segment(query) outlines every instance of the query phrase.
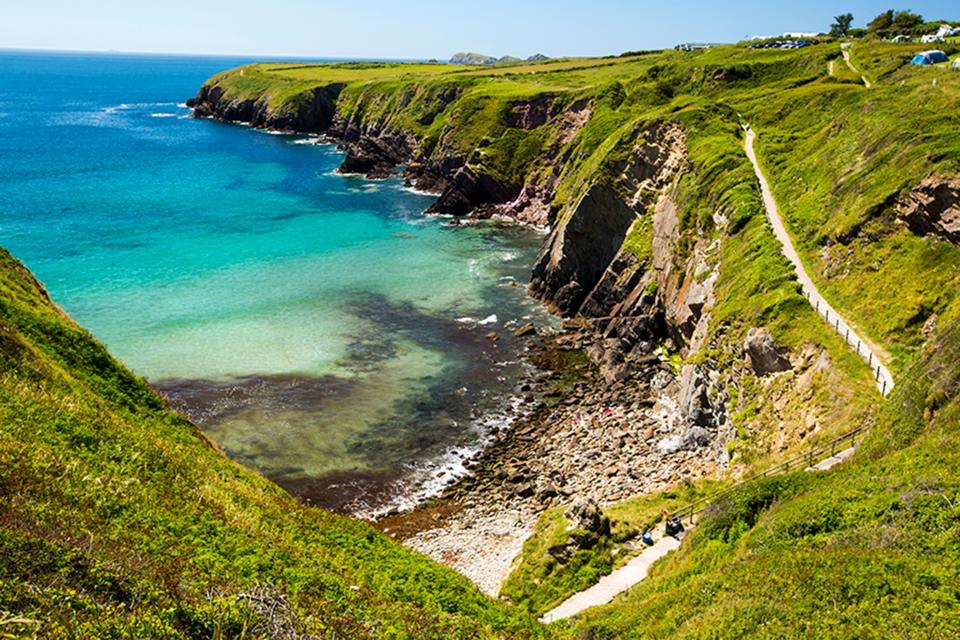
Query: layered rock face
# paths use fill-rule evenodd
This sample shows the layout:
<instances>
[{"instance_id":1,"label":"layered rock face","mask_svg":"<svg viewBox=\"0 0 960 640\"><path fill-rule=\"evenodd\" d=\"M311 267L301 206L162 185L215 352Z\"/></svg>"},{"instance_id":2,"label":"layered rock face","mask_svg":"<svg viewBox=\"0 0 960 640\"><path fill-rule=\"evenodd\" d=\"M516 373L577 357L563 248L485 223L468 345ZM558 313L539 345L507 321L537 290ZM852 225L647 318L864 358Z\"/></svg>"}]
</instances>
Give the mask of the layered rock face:
<instances>
[{"instance_id":1,"label":"layered rock face","mask_svg":"<svg viewBox=\"0 0 960 640\"><path fill-rule=\"evenodd\" d=\"M925 235L931 234L940 236L956 244L960 242L960 178L943 178L931 177L922 182L903 200L899 203L898 212L900 216L914 233Z\"/></svg>"},{"instance_id":2,"label":"layered rock face","mask_svg":"<svg viewBox=\"0 0 960 640\"><path fill-rule=\"evenodd\" d=\"M680 222L675 187L687 167L685 135L676 124L658 123L636 133L638 141L613 184L594 184L569 211L561 212L534 269L529 291L584 330L587 353L596 364L606 383L615 389L627 384L659 393L681 418L676 431L656 444L662 456L709 447L719 461L727 459L723 444L733 435L726 411L727 389L718 372L708 364L686 364L672 382L662 379L661 356L654 351L659 344L687 352L703 348L709 321L706 310L713 302L713 286L718 274L706 258L712 246L710 238L697 236L681 250ZM635 226L646 230L642 244L648 248L649 254L632 247L627 238Z\"/></svg>"},{"instance_id":3,"label":"layered rock face","mask_svg":"<svg viewBox=\"0 0 960 640\"><path fill-rule=\"evenodd\" d=\"M394 111L372 117L366 112L368 104L376 105L382 96L362 96L355 108L346 113L338 106L345 84L332 84L312 90L277 107L270 104L269 97L237 98L215 82L203 86L195 97L186 102L195 110L194 115L281 131L324 134L338 142L346 154L340 172L361 174L373 179L389 177L400 166L407 184L440 196L429 212L476 218L500 216L539 226L547 226L551 221L550 204L554 197L557 179L571 158L564 156L565 148L590 118L593 105L588 98L566 104L548 95L513 102L503 117L507 127L528 131L548 126L553 135L537 157L532 159L526 179L495 177L484 163L484 148L492 142L483 138L472 151L464 151L451 124L447 126L436 141L425 142L394 122L394 116L413 106L421 112L416 121L421 125L428 126L462 96L463 87L432 87L422 96L415 87L397 96Z\"/></svg>"},{"instance_id":4,"label":"layered rock face","mask_svg":"<svg viewBox=\"0 0 960 640\"><path fill-rule=\"evenodd\" d=\"M637 214L610 186L596 185L589 189L569 215L554 227L534 268L530 291L552 305L564 316L575 315L587 297L600 280L622 246L626 234Z\"/></svg>"},{"instance_id":5,"label":"layered rock face","mask_svg":"<svg viewBox=\"0 0 960 640\"><path fill-rule=\"evenodd\" d=\"M271 109L267 98L263 97L255 99L238 99L229 97L219 85L204 85L195 97L187 101L187 106L193 108L195 117L212 117L222 121L248 123L254 127L274 129L280 131L311 133L321 133L327 131L333 122L336 111L336 102L345 85L337 83L314 89L293 107L277 110Z\"/></svg>"}]
</instances>

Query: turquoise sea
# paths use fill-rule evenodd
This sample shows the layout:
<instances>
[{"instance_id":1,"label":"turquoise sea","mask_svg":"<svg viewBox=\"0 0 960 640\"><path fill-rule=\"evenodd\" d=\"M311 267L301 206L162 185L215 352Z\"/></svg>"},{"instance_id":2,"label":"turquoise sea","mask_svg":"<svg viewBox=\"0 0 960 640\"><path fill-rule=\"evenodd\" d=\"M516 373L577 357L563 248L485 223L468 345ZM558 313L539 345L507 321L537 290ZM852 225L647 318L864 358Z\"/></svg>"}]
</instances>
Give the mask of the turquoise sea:
<instances>
[{"instance_id":1,"label":"turquoise sea","mask_svg":"<svg viewBox=\"0 0 960 640\"><path fill-rule=\"evenodd\" d=\"M0 52L0 243L26 263L46 284L55 300L196 422L229 454L312 502L343 511L365 513L414 498L458 474L461 455L477 448L502 416L522 368L522 343L509 332L521 318L548 319L523 293L541 237L535 231L513 227L452 227L444 220L421 215L433 198L406 190L398 179L375 181L335 174L343 154L310 138L269 133L193 118L183 104L212 73L252 60L200 57Z\"/></svg>"}]
</instances>

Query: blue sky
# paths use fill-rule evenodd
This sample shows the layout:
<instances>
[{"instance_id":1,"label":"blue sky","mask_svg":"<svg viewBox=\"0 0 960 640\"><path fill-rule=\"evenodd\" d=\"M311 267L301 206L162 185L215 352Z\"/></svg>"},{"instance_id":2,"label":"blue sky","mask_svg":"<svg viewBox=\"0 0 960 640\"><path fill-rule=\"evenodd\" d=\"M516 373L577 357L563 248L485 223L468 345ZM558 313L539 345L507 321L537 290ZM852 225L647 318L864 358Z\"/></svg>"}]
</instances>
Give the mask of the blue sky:
<instances>
[{"instance_id":1,"label":"blue sky","mask_svg":"<svg viewBox=\"0 0 960 640\"><path fill-rule=\"evenodd\" d=\"M156 3L137 0L5 0L0 7L0 47L193 53L412 58L445 58L457 51L477 51L495 55L603 55L638 49L667 47L683 41L734 41L751 35L826 29L836 13L853 12L857 27L893 4L858 0L808 0L788 3L746 0L719 2L684 0L555 0L547 3L520 0L441 1L323 0L165 0ZM942 1L912 2L905 6L929 19L960 19L960 6Z\"/></svg>"}]
</instances>

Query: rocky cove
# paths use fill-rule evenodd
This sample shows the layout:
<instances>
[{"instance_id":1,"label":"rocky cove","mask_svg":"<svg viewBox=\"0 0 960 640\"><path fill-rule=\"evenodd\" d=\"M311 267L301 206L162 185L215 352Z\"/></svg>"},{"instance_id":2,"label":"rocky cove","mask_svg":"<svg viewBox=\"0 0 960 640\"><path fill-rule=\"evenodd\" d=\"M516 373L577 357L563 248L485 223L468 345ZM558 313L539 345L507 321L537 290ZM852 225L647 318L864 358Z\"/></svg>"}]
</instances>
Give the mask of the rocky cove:
<instances>
[{"instance_id":1,"label":"rocky cove","mask_svg":"<svg viewBox=\"0 0 960 640\"><path fill-rule=\"evenodd\" d=\"M214 57L23 53L1 54L8 108L0 119L5 211L0 274L0 627L19 637L656 638L746 637L956 636L960 450L959 185L951 113L958 91L951 68L909 65L909 45L866 35L783 50L736 45L482 66L419 62L297 60L262 62ZM690 534L667 539L662 513L693 510Z\"/></svg>"},{"instance_id":2,"label":"rocky cove","mask_svg":"<svg viewBox=\"0 0 960 640\"><path fill-rule=\"evenodd\" d=\"M631 148L564 203L557 203L557 188L573 162L567 145L587 122L595 104L583 98L562 103L543 98L511 103L505 117L509 127L522 130L550 128L549 141L523 172L522 182L505 180L484 168L485 139L466 155L454 148L455 131L446 131L429 143L383 119L368 120L360 109L344 116L337 107L343 85L318 87L294 109L273 110L265 99L233 99L216 84L204 86L189 104L197 116L288 132L319 134L338 143L347 154L339 171L384 179L401 167L407 185L439 195L427 212L452 215L456 221L494 218L546 227L549 232L531 273L529 292L563 320L560 331L517 330L536 369L529 380L517 380L516 391L523 401L513 420L478 457L464 461L469 473L412 511L388 514L377 522L381 530L465 574L488 593L496 594L539 514L546 508L579 500L605 504L714 473L729 463L727 444L735 435L726 412L731 375L709 360L679 366L680 356L705 348L718 265L710 258L718 240L681 234L676 187L689 168L685 133L676 123L652 122L633 130ZM761 378L794 369L798 375L824 365L817 353L790 354L776 346L768 332L757 326L737 350L743 369ZM430 98L434 112L458 98L455 90ZM721 230L728 222L717 212L711 223Z\"/></svg>"}]
</instances>

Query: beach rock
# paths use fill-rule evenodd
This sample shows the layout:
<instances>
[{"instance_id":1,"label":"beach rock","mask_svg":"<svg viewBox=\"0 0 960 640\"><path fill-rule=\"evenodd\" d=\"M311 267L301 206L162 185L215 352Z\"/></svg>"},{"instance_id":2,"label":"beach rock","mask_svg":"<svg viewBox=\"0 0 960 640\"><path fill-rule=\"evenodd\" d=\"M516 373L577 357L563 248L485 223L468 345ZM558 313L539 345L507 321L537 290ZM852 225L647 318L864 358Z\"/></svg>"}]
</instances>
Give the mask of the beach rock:
<instances>
[{"instance_id":1,"label":"beach rock","mask_svg":"<svg viewBox=\"0 0 960 640\"><path fill-rule=\"evenodd\" d=\"M582 530L587 532L600 533L609 532L609 520L606 519L596 502L588 499L578 498L569 506L564 515L569 524L569 528Z\"/></svg>"},{"instance_id":2,"label":"beach rock","mask_svg":"<svg viewBox=\"0 0 960 640\"><path fill-rule=\"evenodd\" d=\"M748 357L752 368L758 376L763 376L778 372L790 370L792 366L788 358L776 345L771 335L767 329L754 327L749 329L743 345L743 351Z\"/></svg>"},{"instance_id":3,"label":"beach rock","mask_svg":"<svg viewBox=\"0 0 960 640\"><path fill-rule=\"evenodd\" d=\"M532 497L535 493L535 489L533 485L529 483L525 483L516 486L512 491L513 494L519 497L524 498Z\"/></svg>"},{"instance_id":4,"label":"beach rock","mask_svg":"<svg viewBox=\"0 0 960 640\"><path fill-rule=\"evenodd\" d=\"M710 442L710 433L702 427L698 426L691 426L686 432L684 438L685 443L688 448L695 448L707 446Z\"/></svg>"},{"instance_id":5,"label":"beach rock","mask_svg":"<svg viewBox=\"0 0 960 640\"><path fill-rule=\"evenodd\" d=\"M537 330L535 325L531 321L521 326L513 332L516 337L524 337L532 335L537 335Z\"/></svg>"},{"instance_id":6,"label":"beach rock","mask_svg":"<svg viewBox=\"0 0 960 640\"><path fill-rule=\"evenodd\" d=\"M659 441L656 446L657 451L663 454L672 454L681 450L684 445L684 439L678 436L670 436Z\"/></svg>"}]
</instances>

